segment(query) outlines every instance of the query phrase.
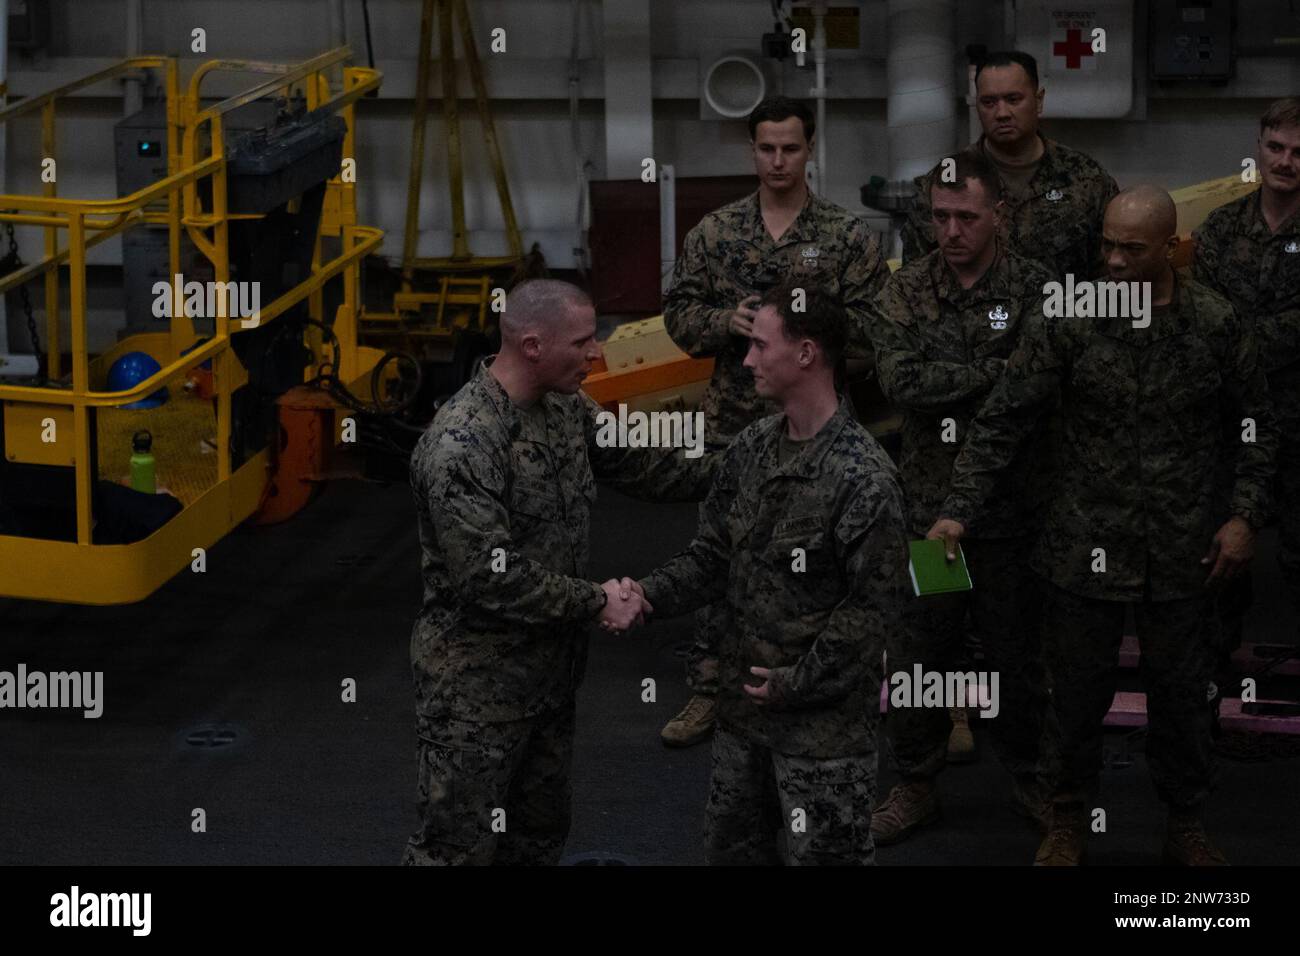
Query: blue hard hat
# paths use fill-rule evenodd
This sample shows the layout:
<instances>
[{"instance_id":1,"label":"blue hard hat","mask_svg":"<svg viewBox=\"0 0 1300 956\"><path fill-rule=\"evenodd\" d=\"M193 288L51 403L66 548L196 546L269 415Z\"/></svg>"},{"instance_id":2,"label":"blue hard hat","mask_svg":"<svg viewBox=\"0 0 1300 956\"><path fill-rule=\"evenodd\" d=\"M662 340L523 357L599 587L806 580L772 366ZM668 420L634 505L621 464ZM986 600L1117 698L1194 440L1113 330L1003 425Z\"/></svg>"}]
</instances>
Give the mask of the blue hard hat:
<instances>
[{"instance_id":1,"label":"blue hard hat","mask_svg":"<svg viewBox=\"0 0 1300 956\"><path fill-rule=\"evenodd\" d=\"M118 358L111 367L108 374L108 390L112 392L124 391L132 388L149 378L161 370L161 366L153 357L142 351L133 351ZM169 396L165 386L145 398L119 407L130 409L148 409L156 407L164 403Z\"/></svg>"}]
</instances>

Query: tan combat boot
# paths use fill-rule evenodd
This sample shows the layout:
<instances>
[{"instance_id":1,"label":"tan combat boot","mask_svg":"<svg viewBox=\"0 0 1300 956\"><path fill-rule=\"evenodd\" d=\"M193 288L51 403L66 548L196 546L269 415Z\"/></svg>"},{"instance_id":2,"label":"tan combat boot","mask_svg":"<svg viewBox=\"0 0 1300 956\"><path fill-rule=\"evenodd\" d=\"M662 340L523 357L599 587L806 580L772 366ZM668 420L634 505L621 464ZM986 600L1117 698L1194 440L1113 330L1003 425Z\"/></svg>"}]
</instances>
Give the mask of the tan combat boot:
<instances>
[{"instance_id":1,"label":"tan combat boot","mask_svg":"<svg viewBox=\"0 0 1300 956\"><path fill-rule=\"evenodd\" d=\"M883 846L899 842L920 827L939 820L940 809L935 786L930 780L899 783L890 792L886 798L873 812L870 828L875 844Z\"/></svg>"},{"instance_id":2,"label":"tan combat boot","mask_svg":"<svg viewBox=\"0 0 1300 956\"><path fill-rule=\"evenodd\" d=\"M963 707L949 708L949 713L953 724L948 741L946 759L948 763L966 763L976 760L975 744L971 730L967 710Z\"/></svg>"},{"instance_id":3,"label":"tan combat boot","mask_svg":"<svg viewBox=\"0 0 1300 956\"><path fill-rule=\"evenodd\" d=\"M1079 866L1084 857L1088 827L1086 810L1082 804L1069 804L1059 803L1053 805L1051 824L1038 849L1034 862L1034 866Z\"/></svg>"},{"instance_id":4,"label":"tan combat boot","mask_svg":"<svg viewBox=\"0 0 1300 956\"><path fill-rule=\"evenodd\" d=\"M713 697L697 694L692 696L681 712L669 721L661 732L661 739L667 747L688 747L701 742L709 737L716 721L717 709L716 701Z\"/></svg>"},{"instance_id":5,"label":"tan combat boot","mask_svg":"<svg viewBox=\"0 0 1300 956\"><path fill-rule=\"evenodd\" d=\"M1171 808L1169 812L1167 837L1163 852L1163 860L1166 865L1185 866L1228 866L1226 858L1210 840L1205 830L1199 811L1176 811Z\"/></svg>"}]
</instances>

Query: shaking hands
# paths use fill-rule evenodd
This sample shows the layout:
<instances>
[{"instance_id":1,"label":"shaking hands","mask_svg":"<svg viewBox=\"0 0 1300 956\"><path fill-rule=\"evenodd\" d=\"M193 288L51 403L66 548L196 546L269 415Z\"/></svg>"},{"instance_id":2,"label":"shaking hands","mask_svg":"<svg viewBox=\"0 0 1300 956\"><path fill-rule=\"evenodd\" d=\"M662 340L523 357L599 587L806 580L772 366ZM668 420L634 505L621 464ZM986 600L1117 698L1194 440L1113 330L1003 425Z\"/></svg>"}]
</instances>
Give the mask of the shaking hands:
<instances>
[{"instance_id":1,"label":"shaking hands","mask_svg":"<svg viewBox=\"0 0 1300 956\"><path fill-rule=\"evenodd\" d=\"M646 598L644 591L639 582L626 577L621 580L611 579L601 585L606 594L607 600L598 617L598 621L602 629L611 632L625 632L635 625L645 624L645 616L653 613L653 608Z\"/></svg>"}]
</instances>

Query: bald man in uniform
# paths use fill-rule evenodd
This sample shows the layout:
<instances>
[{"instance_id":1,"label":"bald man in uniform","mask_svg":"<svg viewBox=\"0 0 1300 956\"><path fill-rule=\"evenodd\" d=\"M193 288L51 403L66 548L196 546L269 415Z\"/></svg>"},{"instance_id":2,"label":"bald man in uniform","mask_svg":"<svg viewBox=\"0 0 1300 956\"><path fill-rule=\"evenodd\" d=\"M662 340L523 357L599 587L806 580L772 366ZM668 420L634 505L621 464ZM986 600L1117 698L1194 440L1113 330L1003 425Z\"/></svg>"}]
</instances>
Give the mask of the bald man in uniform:
<instances>
[{"instance_id":1,"label":"bald man in uniform","mask_svg":"<svg viewBox=\"0 0 1300 956\"><path fill-rule=\"evenodd\" d=\"M1212 610L1215 591L1241 574L1253 555L1256 534L1267 514L1277 440L1263 372L1250 331L1219 294L1175 274L1168 261L1176 246L1176 210L1167 192L1145 185L1121 192L1106 208L1101 248L1110 281L1151 284L1146 315L1051 317L1026 327L1002 377L972 424L953 471L952 489L928 537L946 539L950 554L972 520L980 518L1036 420L1059 399L1063 432L1057 460L1060 482L1030 563L1045 579L1045 655L1051 678L1051 724L1060 766L1053 768L1053 821L1034 862L1040 865L1077 865L1083 857L1102 764L1102 726L1116 689L1115 665L1128 609L1135 614L1148 712L1147 762L1158 794L1169 810L1165 862L1212 866L1226 861L1205 833L1202 812L1214 777L1206 688L1212 672L1219 620ZM1231 490L1216 493L1219 461L1232 461ZM1254 424L1229 437L1220 426L1225 417Z\"/></svg>"}]
</instances>

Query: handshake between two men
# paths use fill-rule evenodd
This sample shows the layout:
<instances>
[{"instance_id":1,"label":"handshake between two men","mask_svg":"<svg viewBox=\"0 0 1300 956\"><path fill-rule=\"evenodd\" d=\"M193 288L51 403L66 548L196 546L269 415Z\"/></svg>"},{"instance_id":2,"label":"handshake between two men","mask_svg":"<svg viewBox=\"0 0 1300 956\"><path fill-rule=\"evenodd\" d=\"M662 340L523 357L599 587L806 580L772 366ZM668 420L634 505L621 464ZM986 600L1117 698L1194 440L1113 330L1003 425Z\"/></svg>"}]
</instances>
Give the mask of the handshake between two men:
<instances>
[{"instance_id":1,"label":"handshake between two men","mask_svg":"<svg viewBox=\"0 0 1300 956\"><path fill-rule=\"evenodd\" d=\"M625 577L620 580L612 578L601 585L606 595L606 601L598 616L598 621L601 628L610 632L623 632L644 624L646 616L652 614L654 609L646 597L644 590L638 582L630 578Z\"/></svg>"},{"instance_id":2,"label":"handshake between two men","mask_svg":"<svg viewBox=\"0 0 1300 956\"><path fill-rule=\"evenodd\" d=\"M598 616L599 627L608 632L620 633L645 624L647 617L655 612L640 582L624 576L621 580L612 578L601 585L606 595L606 602ZM753 703L762 706L779 698L771 679L772 669L752 665L748 672L761 681L759 685L743 684L742 689Z\"/></svg>"}]
</instances>

